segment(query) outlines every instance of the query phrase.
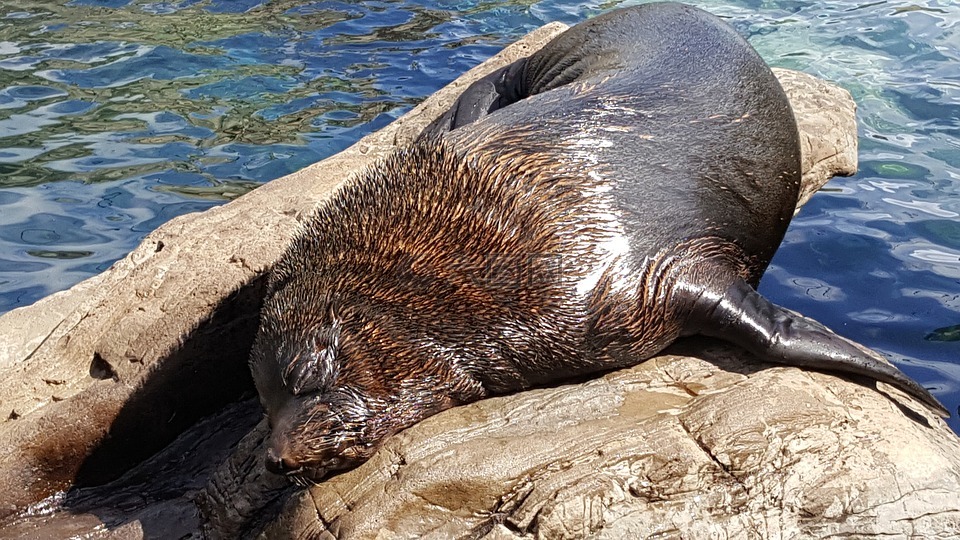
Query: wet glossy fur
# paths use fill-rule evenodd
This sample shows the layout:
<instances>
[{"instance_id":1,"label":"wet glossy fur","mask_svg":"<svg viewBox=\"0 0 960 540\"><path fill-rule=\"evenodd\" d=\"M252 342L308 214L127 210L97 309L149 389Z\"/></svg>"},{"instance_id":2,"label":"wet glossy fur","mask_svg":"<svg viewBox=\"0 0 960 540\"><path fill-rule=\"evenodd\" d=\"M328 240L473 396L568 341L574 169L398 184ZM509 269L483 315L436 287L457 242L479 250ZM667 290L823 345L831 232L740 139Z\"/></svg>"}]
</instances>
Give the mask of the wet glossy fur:
<instances>
[{"instance_id":1,"label":"wet glossy fur","mask_svg":"<svg viewBox=\"0 0 960 540\"><path fill-rule=\"evenodd\" d=\"M321 479L328 471L354 466L368 458L389 435L443 409L489 396L637 363L661 351L681 335L700 333L725 338L776 362L869 375L901 386L935 408L937 401L900 372L815 323L773 305L752 290L780 242L795 206L800 182L799 143L790 105L767 66L731 28L704 12L674 3L618 10L575 27L534 55L480 81L414 145L369 169L320 208L274 268L251 361L254 378L273 430L267 453L267 467L301 481Z\"/></svg>"}]
</instances>

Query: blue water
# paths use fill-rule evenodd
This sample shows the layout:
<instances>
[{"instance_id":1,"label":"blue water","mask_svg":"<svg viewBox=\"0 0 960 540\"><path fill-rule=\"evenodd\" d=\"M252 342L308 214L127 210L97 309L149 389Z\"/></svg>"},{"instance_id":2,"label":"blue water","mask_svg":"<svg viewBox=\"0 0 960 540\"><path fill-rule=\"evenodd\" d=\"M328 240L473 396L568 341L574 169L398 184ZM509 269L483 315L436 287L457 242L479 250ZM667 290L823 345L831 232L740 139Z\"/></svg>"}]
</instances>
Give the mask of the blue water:
<instances>
[{"instance_id":1,"label":"blue water","mask_svg":"<svg viewBox=\"0 0 960 540\"><path fill-rule=\"evenodd\" d=\"M221 204L261 184L331 155L403 114L423 98L532 28L553 20L572 23L624 3L583 1L445 2L414 1L316 2L229 0L162 2L111 0L39 1L0 1L0 313L27 304L102 271L135 247L144 235L172 217ZM832 80L851 91L859 104L861 173L832 181L797 217L761 288L773 300L817 318L839 332L887 353L908 373L930 387L954 411L960 403L960 129L960 9L950 1L897 1L705 0L694 3L728 19L774 65L798 69Z\"/></svg>"}]
</instances>

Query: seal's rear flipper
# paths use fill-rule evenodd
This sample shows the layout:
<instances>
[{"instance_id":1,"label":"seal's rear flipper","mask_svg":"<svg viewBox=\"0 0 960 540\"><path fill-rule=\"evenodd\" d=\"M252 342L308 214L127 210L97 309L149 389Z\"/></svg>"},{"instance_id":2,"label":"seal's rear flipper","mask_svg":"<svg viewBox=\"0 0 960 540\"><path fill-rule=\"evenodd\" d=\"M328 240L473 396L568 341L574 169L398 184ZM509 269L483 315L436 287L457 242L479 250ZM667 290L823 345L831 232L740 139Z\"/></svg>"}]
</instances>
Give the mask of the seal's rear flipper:
<instances>
[{"instance_id":1,"label":"seal's rear flipper","mask_svg":"<svg viewBox=\"0 0 960 540\"><path fill-rule=\"evenodd\" d=\"M910 394L944 417L950 416L944 406L923 387L877 355L863 350L852 342L834 333L818 322L787 310L768 301L743 280L738 278L721 297L703 293L698 297L689 329L704 335L720 338L743 347L763 359L782 364L817 370L844 372L869 377L892 385Z\"/></svg>"}]
</instances>

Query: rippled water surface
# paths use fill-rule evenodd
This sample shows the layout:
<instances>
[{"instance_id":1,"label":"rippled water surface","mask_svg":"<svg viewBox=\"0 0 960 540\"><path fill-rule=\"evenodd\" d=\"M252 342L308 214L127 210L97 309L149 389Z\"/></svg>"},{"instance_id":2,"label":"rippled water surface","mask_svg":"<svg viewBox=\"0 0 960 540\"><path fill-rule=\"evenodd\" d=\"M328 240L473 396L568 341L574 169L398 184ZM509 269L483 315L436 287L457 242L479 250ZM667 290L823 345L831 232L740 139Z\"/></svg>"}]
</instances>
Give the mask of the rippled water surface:
<instances>
[{"instance_id":1,"label":"rippled water surface","mask_svg":"<svg viewBox=\"0 0 960 540\"><path fill-rule=\"evenodd\" d=\"M619 2L414 2L307 2L242 0L159 2L114 0L40 1L0 1L0 312L25 305L101 271L132 249L144 235L170 218L223 203L263 183L324 158L390 122L433 91L531 29L553 19L572 23L616 6ZM888 353L909 373L934 389L953 411L960 402L960 65L960 9L951 1L854 1L741 0L691 2L727 18L772 64L802 70L833 80L852 92L860 107L861 172L854 178L836 179L806 206L793 225L761 289L775 301L815 317L844 334Z\"/></svg>"}]
</instances>

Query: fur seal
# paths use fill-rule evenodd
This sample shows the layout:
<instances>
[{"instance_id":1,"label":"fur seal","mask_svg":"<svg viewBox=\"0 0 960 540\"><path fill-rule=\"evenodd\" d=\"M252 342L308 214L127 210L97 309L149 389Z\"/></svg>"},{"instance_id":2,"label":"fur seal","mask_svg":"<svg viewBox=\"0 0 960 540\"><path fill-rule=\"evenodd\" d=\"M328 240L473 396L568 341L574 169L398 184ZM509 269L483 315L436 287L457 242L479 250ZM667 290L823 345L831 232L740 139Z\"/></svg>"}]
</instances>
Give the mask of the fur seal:
<instances>
[{"instance_id":1,"label":"fur seal","mask_svg":"<svg viewBox=\"0 0 960 540\"><path fill-rule=\"evenodd\" d=\"M754 289L782 239L797 202L801 174L799 137L789 102L769 68L743 38L715 16L688 6L663 2L616 10L570 28L540 51L479 81L413 145L372 167L318 209L273 268L250 363L254 379L273 430L266 451L266 467L304 484L367 460L390 435L444 409L490 396L635 364L658 353L682 335L703 334L736 343L766 360L797 366L862 375L900 387L942 415L947 413L932 395L893 366L814 321L770 303Z\"/></svg>"}]
</instances>

